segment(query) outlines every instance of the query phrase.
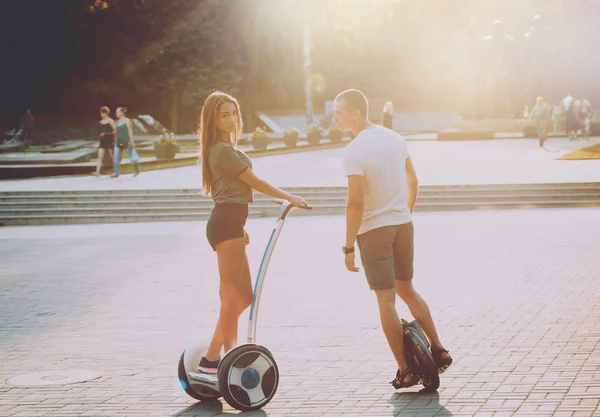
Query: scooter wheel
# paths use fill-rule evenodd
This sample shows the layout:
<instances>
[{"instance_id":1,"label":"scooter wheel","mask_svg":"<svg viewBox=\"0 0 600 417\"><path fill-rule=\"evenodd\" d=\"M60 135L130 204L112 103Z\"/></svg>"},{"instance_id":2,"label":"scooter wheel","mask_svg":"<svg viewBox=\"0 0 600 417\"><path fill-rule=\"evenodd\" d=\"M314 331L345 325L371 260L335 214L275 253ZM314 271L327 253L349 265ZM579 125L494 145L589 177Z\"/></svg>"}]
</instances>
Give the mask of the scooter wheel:
<instances>
[{"instance_id":1,"label":"scooter wheel","mask_svg":"<svg viewBox=\"0 0 600 417\"><path fill-rule=\"evenodd\" d=\"M226 402L232 407L241 411L252 411L260 409L270 402L274 396L278 387L279 377L279 371L276 363L271 353L263 346L252 344L245 344L232 349L223 357L218 370L219 389Z\"/></svg>"},{"instance_id":2,"label":"scooter wheel","mask_svg":"<svg viewBox=\"0 0 600 417\"><path fill-rule=\"evenodd\" d=\"M181 356L179 363L178 370L178 375L180 383L185 392L190 396L195 399L200 401L205 400L216 399L222 396L218 392L209 388L197 386L198 385L193 386L190 382L184 365L184 359L185 351Z\"/></svg>"},{"instance_id":3,"label":"scooter wheel","mask_svg":"<svg viewBox=\"0 0 600 417\"><path fill-rule=\"evenodd\" d=\"M197 372L197 367L201 359L206 353L210 342L200 339L191 343L185 350L181 356L178 366L178 376L180 384L186 393L196 400L207 400L220 398L221 394L216 389L216 383L214 389L196 382L197 381L190 380L189 375L190 372Z\"/></svg>"}]
</instances>

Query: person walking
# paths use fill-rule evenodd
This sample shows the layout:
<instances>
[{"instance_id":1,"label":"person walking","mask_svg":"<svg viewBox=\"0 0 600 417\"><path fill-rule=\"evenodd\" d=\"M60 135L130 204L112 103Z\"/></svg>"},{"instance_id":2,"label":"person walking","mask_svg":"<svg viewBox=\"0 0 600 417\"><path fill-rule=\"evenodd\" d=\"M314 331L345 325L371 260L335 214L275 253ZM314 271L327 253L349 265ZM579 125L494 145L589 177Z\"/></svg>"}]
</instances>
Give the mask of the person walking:
<instances>
[{"instance_id":1,"label":"person walking","mask_svg":"<svg viewBox=\"0 0 600 417\"><path fill-rule=\"evenodd\" d=\"M134 166L135 171L134 176L140 175L140 164L139 157L136 150L131 120L125 117L127 110L125 107L118 107L116 110L116 115L117 119L116 124L116 138L114 146L114 154L113 173L110 178L115 178L119 177L120 171L120 165L123 151L127 150L130 161Z\"/></svg>"},{"instance_id":2,"label":"person walking","mask_svg":"<svg viewBox=\"0 0 600 417\"><path fill-rule=\"evenodd\" d=\"M102 164L104 158L105 152L108 152L114 163L114 156L113 152L114 140L116 132L116 125L113 119L109 118L110 111L108 107L104 106L100 108L101 119L98 123L97 129L99 137L99 141L97 161L96 171L92 174L98 177L100 176Z\"/></svg>"},{"instance_id":3,"label":"person walking","mask_svg":"<svg viewBox=\"0 0 600 417\"><path fill-rule=\"evenodd\" d=\"M546 135L546 127L548 120L548 108L542 97L538 97L535 104L532 109L529 118L536 121L538 143L540 147L544 146Z\"/></svg>"}]
</instances>

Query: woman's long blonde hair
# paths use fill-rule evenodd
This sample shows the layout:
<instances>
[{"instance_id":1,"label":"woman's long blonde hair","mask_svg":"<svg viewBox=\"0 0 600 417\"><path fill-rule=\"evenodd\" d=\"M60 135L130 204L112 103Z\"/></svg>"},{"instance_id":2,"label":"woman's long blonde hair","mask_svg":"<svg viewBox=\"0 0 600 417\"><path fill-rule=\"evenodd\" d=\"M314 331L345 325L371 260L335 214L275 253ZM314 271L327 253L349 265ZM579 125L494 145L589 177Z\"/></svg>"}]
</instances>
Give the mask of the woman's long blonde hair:
<instances>
[{"instance_id":1,"label":"woman's long blonde hair","mask_svg":"<svg viewBox=\"0 0 600 417\"><path fill-rule=\"evenodd\" d=\"M239 103L233 96L219 91L214 91L206 100L202 108L199 120L198 130L201 152L202 178L202 191L204 195L210 195L211 191L213 178L208 161L209 152L213 145L218 141L216 123L220 105L228 102L234 104L237 112L236 129L231 138L232 145L237 145L238 140L243 128L242 118Z\"/></svg>"}]
</instances>

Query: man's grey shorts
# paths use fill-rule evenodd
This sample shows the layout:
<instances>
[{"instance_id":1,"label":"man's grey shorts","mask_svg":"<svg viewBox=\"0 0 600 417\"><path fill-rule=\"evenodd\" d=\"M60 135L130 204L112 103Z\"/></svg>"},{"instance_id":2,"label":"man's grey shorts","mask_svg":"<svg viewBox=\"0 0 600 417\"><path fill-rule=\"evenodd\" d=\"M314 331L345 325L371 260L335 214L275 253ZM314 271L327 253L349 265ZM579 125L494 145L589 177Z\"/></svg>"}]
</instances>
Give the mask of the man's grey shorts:
<instances>
[{"instance_id":1,"label":"man's grey shorts","mask_svg":"<svg viewBox=\"0 0 600 417\"><path fill-rule=\"evenodd\" d=\"M380 227L359 235L357 239L361 260L369 286L373 290L382 290L395 288L395 280L410 281L413 277L414 241L414 233L413 222L400 225Z\"/></svg>"}]
</instances>

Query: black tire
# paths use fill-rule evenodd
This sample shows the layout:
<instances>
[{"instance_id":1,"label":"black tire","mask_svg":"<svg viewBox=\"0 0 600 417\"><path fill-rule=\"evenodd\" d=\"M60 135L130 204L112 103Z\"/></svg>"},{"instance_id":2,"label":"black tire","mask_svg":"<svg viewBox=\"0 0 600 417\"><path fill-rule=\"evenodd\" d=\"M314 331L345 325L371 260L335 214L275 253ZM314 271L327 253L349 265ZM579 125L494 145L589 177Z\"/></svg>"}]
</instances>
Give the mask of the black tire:
<instances>
[{"instance_id":1,"label":"black tire","mask_svg":"<svg viewBox=\"0 0 600 417\"><path fill-rule=\"evenodd\" d=\"M219 389L226 402L232 407L241 411L254 411L262 408L271 401L276 392L279 380L279 370L271 352L262 346L253 344L246 344L237 347L226 354L221 361L218 372ZM255 401L251 400L248 392L259 386L260 385L259 395L263 395L261 399ZM243 379L246 372L250 372L253 386L243 386ZM242 384L233 383L234 373L239 373L241 369L245 369L241 377ZM257 371L251 365L257 364L257 359L261 365L261 371Z\"/></svg>"},{"instance_id":2,"label":"black tire","mask_svg":"<svg viewBox=\"0 0 600 417\"><path fill-rule=\"evenodd\" d=\"M407 325L405 336L405 351L407 354L407 360L410 366L424 378L422 382L425 392L434 392L440 387L440 380L436 365L428 344L417 330Z\"/></svg>"},{"instance_id":3,"label":"black tire","mask_svg":"<svg viewBox=\"0 0 600 417\"><path fill-rule=\"evenodd\" d=\"M178 377L181 385L185 392L191 397L199 401L217 399L221 397L221 394L216 391L212 390L208 388L200 387L194 389L191 385L188 378L184 363L184 352L181 356L178 366Z\"/></svg>"},{"instance_id":4,"label":"black tire","mask_svg":"<svg viewBox=\"0 0 600 417\"><path fill-rule=\"evenodd\" d=\"M424 375L423 385L424 387L424 391L427 392L433 392L437 390L439 388L440 384L440 380L439 375L436 370L436 372L431 372Z\"/></svg>"}]
</instances>

